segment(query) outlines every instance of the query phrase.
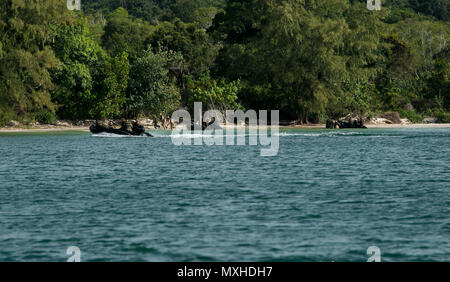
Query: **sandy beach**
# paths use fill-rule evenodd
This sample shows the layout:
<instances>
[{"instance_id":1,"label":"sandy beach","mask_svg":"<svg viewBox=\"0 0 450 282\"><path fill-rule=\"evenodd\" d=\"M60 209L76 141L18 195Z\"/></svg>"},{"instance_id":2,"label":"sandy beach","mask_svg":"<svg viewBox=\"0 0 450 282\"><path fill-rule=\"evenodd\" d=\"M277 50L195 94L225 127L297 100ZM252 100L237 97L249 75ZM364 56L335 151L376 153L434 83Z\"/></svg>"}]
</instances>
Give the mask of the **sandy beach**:
<instances>
[{"instance_id":1,"label":"sandy beach","mask_svg":"<svg viewBox=\"0 0 450 282\"><path fill-rule=\"evenodd\" d=\"M412 124L365 124L369 129L372 128L450 128L450 123L414 123L416 124L410 123Z\"/></svg>"},{"instance_id":2,"label":"sandy beach","mask_svg":"<svg viewBox=\"0 0 450 282\"><path fill-rule=\"evenodd\" d=\"M368 124L364 124L368 129L375 128L386 129L391 128L395 129L396 128L450 128L450 123L419 123L397 124L384 124L366 123ZM280 126L280 128L287 128L285 129L294 128L315 129L325 129L325 124L313 124L312 125L308 125L286 126Z\"/></svg>"},{"instance_id":3,"label":"sandy beach","mask_svg":"<svg viewBox=\"0 0 450 282\"><path fill-rule=\"evenodd\" d=\"M89 132L89 127L85 126L73 126L69 127L65 126L42 126L35 128L13 128L9 127L0 128L0 133L30 133L51 132L72 131L85 132ZM399 124L377 124L369 123L365 124L369 129L374 128L386 129L405 128L450 128L450 123L433 123ZM325 129L325 124L311 124L307 125L283 126L280 126L280 129ZM155 130L155 127L145 127L149 130ZM228 126L224 126L225 129Z\"/></svg>"},{"instance_id":4,"label":"sandy beach","mask_svg":"<svg viewBox=\"0 0 450 282\"><path fill-rule=\"evenodd\" d=\"M89 127L80 126L68 127L59 127L56 126L52 127L32 128L0 128L0 133L31 133L48 132L52 132L71 131L78 131L89 132Z\"/></svg>"}]
</instances>

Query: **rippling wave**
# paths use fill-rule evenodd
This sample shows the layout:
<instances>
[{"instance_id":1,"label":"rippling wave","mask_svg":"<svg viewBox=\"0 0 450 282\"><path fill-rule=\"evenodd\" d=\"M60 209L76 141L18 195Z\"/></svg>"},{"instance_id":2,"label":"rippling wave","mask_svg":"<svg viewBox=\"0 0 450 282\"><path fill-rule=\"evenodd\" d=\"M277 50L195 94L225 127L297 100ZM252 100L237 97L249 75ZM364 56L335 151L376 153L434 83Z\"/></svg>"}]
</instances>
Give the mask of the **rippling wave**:
<instances>
[{"instance_id":1,"label":"rippling wave","mask_svg":"<svg viewBox=\"0 0 450 282\"><path fill-rule=\"evenodd\" d=\"M152 131L156 138L144 138L112 135L70 134L19 134L0 137L0 261L64 261L68 258L65 252L70 245L80 247L81 261L367 261L366 249L370 246L379 246L382 261L450 261L450 129L442 129L294 130L281 130L279 154L273 157L259 157L260 146L173 146L170 131ZM241 137L249 132L240 131Z\"/></svg>"}]
</instances>

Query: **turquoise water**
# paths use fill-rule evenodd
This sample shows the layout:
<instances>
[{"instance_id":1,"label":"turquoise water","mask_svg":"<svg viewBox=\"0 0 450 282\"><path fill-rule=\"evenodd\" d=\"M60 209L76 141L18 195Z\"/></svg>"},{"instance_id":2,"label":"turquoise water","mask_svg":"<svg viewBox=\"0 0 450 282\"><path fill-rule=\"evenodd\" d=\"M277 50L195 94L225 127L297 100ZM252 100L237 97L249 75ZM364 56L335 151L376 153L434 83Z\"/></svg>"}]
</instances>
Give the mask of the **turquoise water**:
<instances>
[{"instance_id":1,"label":"turquoise water","mask_svg":"<svg viewBox=\"0 0 450 282\"><path fill-rule=\"evenodd\" d=\"M80 247L82 261L367 261L366 249L370 246L380 247L382 261L450 261L450 128L444 129L383 129L336 131L314 130L286 130L281 132L279 154L274 157L261 157L259 146L174 146L167 132L156 132L156 138L128 138L94 137L87 133L31 134L0 134L0 261L65 261L68 257L65 250L70 246Z\"/></svg>"}]
</instances>

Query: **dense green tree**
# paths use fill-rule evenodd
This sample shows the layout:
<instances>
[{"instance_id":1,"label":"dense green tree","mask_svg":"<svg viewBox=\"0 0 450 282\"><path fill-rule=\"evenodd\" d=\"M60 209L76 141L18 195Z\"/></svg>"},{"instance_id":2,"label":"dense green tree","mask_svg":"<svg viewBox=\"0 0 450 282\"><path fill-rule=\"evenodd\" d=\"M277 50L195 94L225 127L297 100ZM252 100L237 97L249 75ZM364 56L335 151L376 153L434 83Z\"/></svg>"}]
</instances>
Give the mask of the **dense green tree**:
<instances>
[{"instance_id":1,"label":"dense green tree","mask_svg":"<svg viewBox=\"0 0 450 282\"><path fill-rule=\"evenodd\" d=\"M124 52L128 53L132 62L145 48L147 39L152 33L155 28L147 22L140 19L136 19L129 15L127 11L123 8L118 8L107 17L107 23L104 29L104 33L102 39L102 45L110 54L114 56Z\"/></svg>"},{"instance_id":2,"label":"dense green tree","mask_svg":"<svg viewBox=\"0 0 450 282\"><path fill-rule=\"evenodd\" d=\"M218 11L218 9L214 7L207 7L203 8L200 8L195 11L192 16L194 22L198 28L204 29L206 30L212 26L212 23L214 18Z\"/></svg>"},{"instance_id":3,"label":"dense green tree","mask_svg":"<svg viewBox=\"0 0 450 282\"><path fill-rule=\"evenodd\" d=\"M194 102L202 102L203 110L220 110L224 115L226 110L231 110L244 109L238 102L238 94L240 87L240 80L229 82L227 82L223 79L219 80L212 79L208 73L194 81L191 79L188 83L188 90L190 93L189 106L192 110Z\"/></svg>"},{"instance_id":4,"label":"dense green tree","mask_svg":"<svg viewBox=\"0 0 450 282\"><path fill-rule=\"evenodd\" d=\"M188 24L184 23L179 20L176 20L172 23L168 22L162 23L148 39L147 43L158 48L158 46L181 53L186 64L186 71L187 73L195 76L205 72L211 67L217 53L217 47L211 39L204 29L200 29L194 24Z\"/></svg>"},{"instance_id":5,"label":"dense green tree","mask_svg":"<svg viewBox=\"0 0 450 282\"><path fill-rule=\"evenodd\" d=\"M186 22L194 22L195 18L193 16L198 9L212 7L218 9L224 6L225 0L126 0L83 0L83 9L88 13L94 13L99 10L105 12L116 10L118 8L124 8L134 17L140 18L153 24L158 24L159 21L171 21L178 18Z\"/></svg>"},{"instance_id":6,"label":"dense green tree","mask_svg":"<svg viewBox=\"0 0 450 282\"><path fill-rule=\"evenodd\" d=\"M96 43L100 44L102 43L102 39L107 21L105 15L102 11L97 11L91 14L87 14L86 17L88 22L89 30L89 35Z\"/></svg>"},{"instance_id":7,"label":"dense green tree","mask_svg":"<svg viewBox=\"0 0 450 282\"><path fill-rule=\"evenodd\" d=\"M448 0L399 0L383 1L382 11L368 11L365 0L176 0L82 0L82 12L69 11L64 0L3 0L0 4L0 124L16 118L51 122L56 119L54 112L67 119L149 115L158 120L163 120L181 103L189 106L195 99L204 102L206 108L228 108L280 109L282 118L316 122L327 117L343 116L350 112L362 114L396 110L419 122L422 115L436 115L441 121L450 120L449 109L449 51L450 29Z\"/></svg>"},{"instance_id":8,"label":"dense green tree","mask_svg":"<svg viewBox=\"0 0 450 282\"><path fill-rule=\"evenodd\" d=\"M419 86L415 75L419 62L419 56L413 52L411 47L406 43L398 39L397 35L389 35L387 36L383 36L383 40L386 44L382 50L385 59L382 71L377 78L376 84L379 91L378 95L379 103L382 104L381 110L400 109L409 103L411 103L413 99L417 98L418 91L417 90Z\"/></svg>"},{"instance_id":9,"label":"dense green tree","mask_svg":"<svg viewBox=\"0 0 450 282\"><path fill-rule=\"evenodd\" d=\"M385 4L391 6L403 9L411 9L422 14L431 15L441 20L450 21L450 4L448 0L391 0L386 2Z\"/></svg>"},{"instance_id":10,"label":"dense green tree","mask_svg":"<svg viewBox=\"0 0 450 282\"><path fill-rule=\"evenodd\" d=\"M18 115L25 115L29 112L45 109L54 111L55 107L51 100L50 90L54 87L50 74L51 70L58 68L59 63L50 47L51 39L51 32L50 25L70 20L71 16L64 3L57 0L42 1L32 0L28 1L20 0L2 0L0 4L0 122L4 122Z\"/></svg>"},{"instance_id":11,"label":"dense green tree","mask_svg":"<svg viewBox=\"0 0 450 282\"><path fill-rule=\"evenodd\" d=\"M53 78L57 86L53 93L54 100L60 105L59 110L60 115L67 118L102 118L119 116L121 110L125 101L125 90L127 86L128 76L128 62L126 53L122 53L112 58L96 43L88 36L88 30L86 25L83 21L72 24L58 25L54 27L53 40L52 47L61 62L61 68L53 73Z\"/></svg>"},{"instance_id":12,"label":"dense green tree","mask_svg":"<svg viewBox=\"0 0 450 282\"><path fill-rule=\"evenodd\" d=\"M125 9L132 15L147 21L155 21L161 12L161 10L157 4L158 1L146 0L126 0L128 1L120 0L83 0L83 9L88 13L94 13L97 11L102 11L106 13L113 11L119 8Z\"/></svg>"},{"instance_id":13,"label":"dense green tree","mask_svg":"<svg viewBox=\"0 0 450 282\"><path fill-rule=\"evenodd\" d=\"M449 61L441 58L436 60L434 68L430 76L427 80L425 91L425 98L433 99L439 108L450 110L450 65Z\"/></svg>"},{"instance_id":14,"label":"dense green tree","mask_svg":"<svg viewBox=\"0 0 450 282\"><path fill-rule=\"evenodd\" d=\"M178 85L181 90L183 105L188 102L190 93L186 88L186 81L196 79L209 71L213 64L217 54L218 49L218 45L214 43L212 39L205 29L199 27L197 23L192 23L186 24L177 19L173 23L169 22L165 22L159 25L154 33L149 37L148 44L152 45L156 49L162 47L166 49L175 51L183 55L183 64L171 70L176 76Z\"/></svg>"},{"instance_id":15,"label":"dense green tree","mask_svg":"<svg viewBox=\"0 0 450 282\"><path fill-rule=\"evenodd\" d=\"M261 94L271 100L270 104L282 110L282 116L289 118L298 118L305 122L311 113L322 114L343 95L343 81L351 80L356 76L363 81L376 74L376 53L379 43L377 25L379 25L377 15L367 10L364 5L351 6L345 0L321 1L309 1L295 0L287 1L267 0L263 1L247 0L229 1L224 13L215 18L213 30L217 38L227 43L221 51L218 59L219 69L218 75L223 75L231 79L242 78L249 87L243 97L248 102L258 102L250 107L257 107L261 100L250 96ZM346 87L352 86L357 83L349 83ZM349 18L341 17L347 13ZM358 19L353 18L358 12Z\"/></svg>"},{"instance_id":16,"label":"dense green tree","mask_svg":"<svg viewBox=\"0 0 450 282\"><path fill-rule=\"evenodd\" d=\"M178 18L184 22L191 23L195 22L199 12L200 14L202 9L213 8L215 11L220 5L222 1L206 0L178 0L174 2L172 8L174 16Z\"/></svg>"},{"instance_id":17,"label":"dense green tree","mask_svg":"<svg viewBox=\"0 0 450 282\"><path fill-rule=\"evenodd\" d=\"M442 89L436 89L436 83L434 87L429 86L432 77L436 76L437 54L443 54L448 45L448 41L450 38L450 26L448 23L432 21L418 17L403 20L389 26L390 36L384 36L383 39L390 47L384 51L387 63L383 68L383 74L378 81L378 86L380 90L379 97L384 100L384 109L400 109L410 102L418 111L427 111L432 108L442 107L441 98ZM445 56L440 58L445 62L450 62ZM438 84L443 87L445 84Z\"/></svg>"},{"instance_id":18,"label":"dense green tree","mask_svg":"<svg viewBox=\"0 0 450 282\"><path fill-rule=\"evenodd\" d=\"M134 118L142 115L151 117L157 121L163 121L170 117L172 113L180 104L180 96L179 89L176 84L175 78L170 73L170 68L177 67L182 63L182 55L173 51L160 49L155 52L150 48L143 52L142 56L137 58L130 71L130 80L127 101L127 115Z\"/></svg>"}]
</instances>

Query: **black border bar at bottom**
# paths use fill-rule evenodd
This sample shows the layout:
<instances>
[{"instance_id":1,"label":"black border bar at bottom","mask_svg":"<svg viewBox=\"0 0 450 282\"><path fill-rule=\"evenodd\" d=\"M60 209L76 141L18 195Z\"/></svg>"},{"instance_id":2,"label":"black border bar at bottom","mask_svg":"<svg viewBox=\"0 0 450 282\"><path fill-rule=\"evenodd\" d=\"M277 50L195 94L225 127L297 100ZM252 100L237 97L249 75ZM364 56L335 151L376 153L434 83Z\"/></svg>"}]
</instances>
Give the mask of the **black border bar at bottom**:
<instances>
[{"instance_id":1,"label":"black border bar at bottom","mask_svg":"<svg viewBox=\"0 0 450 282\"><path fill-rule=\"evenodd\" d=\"M301 281L308 277L316 279L327 278L359 278L364 280L369 277L363 274L380 276L382 272L390 273L397 272L402 275L402 278L415 277L420 274L429 273L438 274L441 270L445 277L450 263L339 263L329 262L325 263L265 262L204 262L188 262L184 263L174 262L142 263L123 263L117 262L109 263L83 262L81 263L0 263L0 272L4 275L11 273L15 278L32 273L34 278L40 277L48 278L59 272L70 274L72 278L89 276L90 280L99 277L103 282L105 278L131 277L135 276L145 278L144 281L264 281Z\"/></svg>"}]
</instances>

